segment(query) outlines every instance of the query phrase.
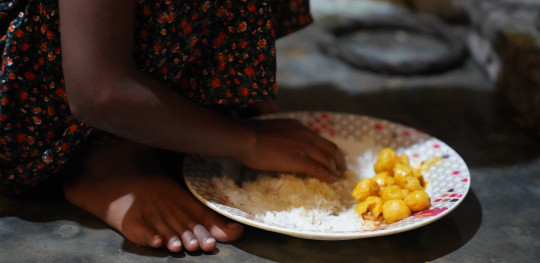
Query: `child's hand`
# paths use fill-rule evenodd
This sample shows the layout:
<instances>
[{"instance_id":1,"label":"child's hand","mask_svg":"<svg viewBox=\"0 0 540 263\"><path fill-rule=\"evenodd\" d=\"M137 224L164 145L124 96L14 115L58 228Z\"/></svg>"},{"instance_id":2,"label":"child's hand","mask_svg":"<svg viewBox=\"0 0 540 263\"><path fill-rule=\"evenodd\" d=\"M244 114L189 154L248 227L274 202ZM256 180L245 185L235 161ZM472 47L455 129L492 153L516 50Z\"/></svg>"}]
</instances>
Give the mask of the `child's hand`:
<instances>
[{"instance_id":1,"label":"child's hand","mask_svg":"<svg viewBox=\"0 0 540 263\"><path fill-rule=\"evenodd\" d=\"M326 182L334 182L345 169L345 160L343 154L335 144L312 131L303 125L299 121L288 119L276 119L274 120L262 120L252 121L252 126L256 135L256 139L255 146L242 162L249 167L257 169L288 172L303 173L317 178Z\"/></svg>"}]
</instances>

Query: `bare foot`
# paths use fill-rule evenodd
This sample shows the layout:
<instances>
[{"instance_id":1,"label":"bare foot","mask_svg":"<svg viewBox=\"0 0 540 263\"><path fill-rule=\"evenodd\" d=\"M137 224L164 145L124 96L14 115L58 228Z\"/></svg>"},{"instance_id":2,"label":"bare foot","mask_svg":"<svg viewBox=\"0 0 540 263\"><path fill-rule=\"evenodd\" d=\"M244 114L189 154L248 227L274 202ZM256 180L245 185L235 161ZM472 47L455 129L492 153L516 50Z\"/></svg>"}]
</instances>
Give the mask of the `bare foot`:
<instances>
[{"instance_id":1,"label":"bare foot","mask_svg":"<svg viewBox=\"0 0 540 263\"><path fill-rule=\"evenodd\" d=\"M128 141L123 142L95 145L91 146L86 155L82 157L80 161L75 164L64 186L65 195L70 202L96 216L120 232L129 240L134 243L145 246L156 247L166 246L171 252L177 252L182 250L193 251L199 250L210 251L216 247L216 241L227 242L238 239L242 235L243 227L239 224L230 222L203 205L168 175L163 170L157 161L155 155L151 149Z\"/></svg>"}]
</instances>

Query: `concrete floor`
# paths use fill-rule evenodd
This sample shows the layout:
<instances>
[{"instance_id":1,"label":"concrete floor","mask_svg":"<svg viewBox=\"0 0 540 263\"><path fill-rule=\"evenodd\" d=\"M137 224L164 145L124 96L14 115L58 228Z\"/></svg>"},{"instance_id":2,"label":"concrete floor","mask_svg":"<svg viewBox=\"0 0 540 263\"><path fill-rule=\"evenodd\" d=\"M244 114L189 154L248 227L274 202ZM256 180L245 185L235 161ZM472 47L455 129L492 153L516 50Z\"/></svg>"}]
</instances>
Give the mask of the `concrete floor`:
<instances>
[{"instance_id":1,"label":"concrete floor","mask_svg":"<svg viewBox=\"0 0 540 263\"><path fill-rule=\"evenodd\" d=\"M170 253L166 251L135 246L100 221L73 207L59 197L19 200L0 198L0 262L264 262L513 262L533 262L540 257L540 214L536 200L540 199L540 139L516 123L518 119L505 101L473 61L468 60L460 67L444 73L431 76L404 77L384 75L354 69L338 59L322 54L315 43L321 29L320 24L316 23L306 29L280 40L278 44L278 81L280 88L280 104L285 111L314 110L348 112L383 118L416 128L442 140L457 151L468 164L471 174L471 190L461 205L446 217L422 228L390 236L346 241L319 241L299 239L248 227L242 239L229 244L219 244L214 253ZM317 19L323 20L336 14L353 15L365 12L395 12L392 8L382 4L365 1L338 0L334 1L312 0L313 11ZM403 47L412 52L436 54L439 45L413 35L403 38L402 33L387 33L374 38L368 43L376 47L384 43L399 43L390 50L378 51L380 55L405 59Z\"/></svg>"}]
</instances>

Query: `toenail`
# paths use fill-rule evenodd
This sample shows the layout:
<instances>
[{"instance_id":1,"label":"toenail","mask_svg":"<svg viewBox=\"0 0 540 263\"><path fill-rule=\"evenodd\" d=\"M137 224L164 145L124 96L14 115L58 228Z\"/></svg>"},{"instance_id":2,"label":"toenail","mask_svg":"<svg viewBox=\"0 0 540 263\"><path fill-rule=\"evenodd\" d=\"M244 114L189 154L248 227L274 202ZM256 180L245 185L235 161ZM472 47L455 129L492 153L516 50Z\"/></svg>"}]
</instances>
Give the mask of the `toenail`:
<instances>
[{"instance_id":1,"label":"toenail","mask_svg":"<svg viewBox=\"0 0 540 263\"><path fill-rule=\"evenodd\" d=\"M189 242L191 246L192 245L199 243L198 242L198 240L194 239L193 239Z\"/></svg>"},{"instance_id":2,"label":"toenail","mask_svg":"<svg viewBox=\"0 0 540 263\"><path fill-rule=\"evenodd\" d=\"M231 222L226 224L227 228L232 229L237 229L241 227L241 225L237 223L235 223Z\"/></svg>"},{"instance_id":3,"label":"toenail","mask_svg":"<svg viewBox=\"0 0 540 263\"><path fill-rule=\"evenodd\" d=\"M208 237L210 238L206 238L205 241L206 244L211 244L216 242L216 240L212 237Z\"/></svg>"},{"instance_id":4,"label":"toenail","mask_svg":"<svg viewBox=\"0 0 540 263\"><path fill-rule=\"evenodd\" d=\"M152 241L152 244L150 245L155 246L160 246L162 241L161 237L159 235L155 235L152 239L151 243Z\"/></svg>"},{"instance_id":5,"label":"toenail","mask_svg":"<svg viewBox=\"0 0 540 263\"><path fill-rule=\"evenodd\" d=\"M175 247L180 247L181 246L181 242L177 240L175 241L173 241L172 246Z\"/></svg>"}]
</instances>

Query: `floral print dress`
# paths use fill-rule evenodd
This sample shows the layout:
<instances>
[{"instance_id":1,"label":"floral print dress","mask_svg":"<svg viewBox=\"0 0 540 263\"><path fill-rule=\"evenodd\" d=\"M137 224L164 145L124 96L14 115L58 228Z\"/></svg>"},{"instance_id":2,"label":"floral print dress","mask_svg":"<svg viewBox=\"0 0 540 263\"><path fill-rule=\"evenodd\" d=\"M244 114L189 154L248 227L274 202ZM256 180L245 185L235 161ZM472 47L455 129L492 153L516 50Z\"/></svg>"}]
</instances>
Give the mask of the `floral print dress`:
<instances>
[{"instance_id":1,"label":"floral print dress","mask_svg":"<svg viewBox=\"0 0 540 263\"><path fill-rule=\"evenodd\" d=\"M134 58L139 69L166 84L180 95L205 105L241 105L258 101L274 100L277 96L275 77L276 62L275 55L275 39L305 26L311 22L307 0L210 0L206 1L190 0L137 0L134 48ZM66 95L62 71L62 52L60 44L58 0L0 0L0 20L2 60L0 82L1 87L0 104L0 193L11 195L21 194L46 182L58 178L77 152L86 141L103 137L104 132L80 122L72 117L69 108L69 99Z\"/></svg>"}]
</instances>

